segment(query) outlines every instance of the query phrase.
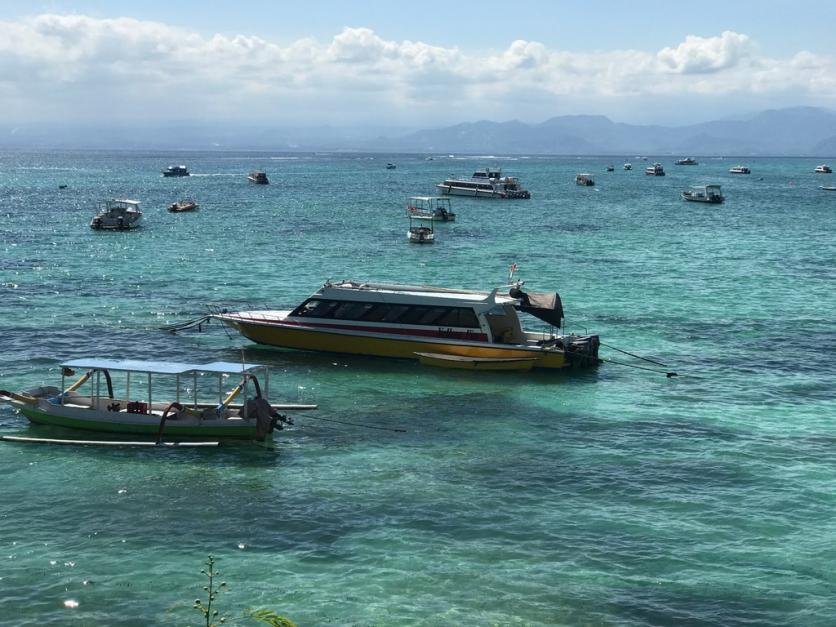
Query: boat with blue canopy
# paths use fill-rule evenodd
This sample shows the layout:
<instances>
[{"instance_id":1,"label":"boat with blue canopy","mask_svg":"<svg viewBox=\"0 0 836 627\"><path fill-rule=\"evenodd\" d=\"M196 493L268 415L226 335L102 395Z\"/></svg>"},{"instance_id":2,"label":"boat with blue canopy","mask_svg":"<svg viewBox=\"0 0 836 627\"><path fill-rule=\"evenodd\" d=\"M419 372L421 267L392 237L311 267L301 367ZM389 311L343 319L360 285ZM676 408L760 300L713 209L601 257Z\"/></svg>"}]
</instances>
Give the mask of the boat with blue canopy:
<instances>
[{"instance_id":1,"label":"boat with blue canopy","mask_svg":"<svg viewBox=\"0 0 836 627\"><path fill-rule=\"evenodd\" d=\"M61 387L45 386L16 393L0 390L0 400L10 403L33 423L97 432L156 436L159 443L164 435L179 437L206 437L263 440L277 428L293 422L278 410L297 409L315 409L316 405L271 405L268 400L269 386L268 367L257 364L220 361L202 364L172 362L83 358L61 363ZM66 378L76 376L76 371L82 371L81 376L68 386ZM227 390L228 380L237 378L238 384Z\"/></svg>"}]
</instances>

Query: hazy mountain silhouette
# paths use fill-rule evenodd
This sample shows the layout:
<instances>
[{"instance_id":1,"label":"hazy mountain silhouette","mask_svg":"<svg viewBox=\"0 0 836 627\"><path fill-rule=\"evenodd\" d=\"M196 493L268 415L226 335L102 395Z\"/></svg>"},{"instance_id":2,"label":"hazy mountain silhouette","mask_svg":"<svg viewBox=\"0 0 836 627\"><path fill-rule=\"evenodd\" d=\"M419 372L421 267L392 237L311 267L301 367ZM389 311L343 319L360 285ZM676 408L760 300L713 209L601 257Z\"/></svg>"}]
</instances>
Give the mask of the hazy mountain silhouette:
<instances>
[{"instance_id":1,"label":"hazy mountain silhouette","mask_svg":"<svg viewBox=\"0 0 836 627\"><path fill-rule=\"evenodd\" d=\"M430 152L434 151L476 153L494 152L558 154L615 154L754 155L834 155L836 139L836 113L821 108L799 107L765 111L746 119L714 121L679 127L633 125L613 122L604 116L564 116L552 118L539 124L529 125L518 122L494 123L485 121L417 132L373 144L376 148L415 152Z\"/></svg>"},{"instance_id":2,"label":"hazy mountain silhouette","mask_svg":"<svg viewBox=\"0 0 836 627\"><path fill-rule=\"evenodd\" d=\"M170 150L204 150L345 151L436 153L596 155L747 155L836 156L836 112L815 107L796 107L762 112L745 118L720 120L679 127L617 123L601 115L576 115L555 117L538 124L528 124L515 120L504 122L482 121L462 123L447 127L414 131L381 127L338 128L327 126L296 128L264 125L174 123L116 127L37 124L20 127L0 127L0 148L82 148Z\"/></svg>"}]
</instances>

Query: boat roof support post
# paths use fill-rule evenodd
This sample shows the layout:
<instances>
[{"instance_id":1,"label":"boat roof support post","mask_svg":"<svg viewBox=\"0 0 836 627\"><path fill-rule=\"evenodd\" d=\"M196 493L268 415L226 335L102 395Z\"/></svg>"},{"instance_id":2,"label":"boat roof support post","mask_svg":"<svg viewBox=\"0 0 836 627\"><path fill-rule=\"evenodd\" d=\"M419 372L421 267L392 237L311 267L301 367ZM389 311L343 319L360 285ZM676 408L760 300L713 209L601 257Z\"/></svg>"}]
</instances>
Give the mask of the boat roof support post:
<instances>
[{"instance_id":1,"label":"boat roof support post","mask_svg":"<svg viewBox=\"0 0 836 627\"><path fill-rule=\"evenodd\" d=\"M176 389L175 399L178 404L180 401L180 375L176 373L175 377Z\"/></svg>"},{"instance_id":2,"label":"boat roof support post","mask_svg":"<svg viewBox=\"0 0 836 627\"><path fill-rule=\"evenodd\" d=\"M64 393L66 389L65 384L65 370L62 366L61 383L61 389L62 393L59 396L59 404L63 405L64 403Z\"/></svg>"},{"instance_id":3,"label":"boat roof support post","mask_svg":"<svg viewBox=\"0 0 836 627\"><path fill-rule=\"evenodd\" d=\"M130 383L131 379L130 375L131 375L130 371L126 371L126 401L130 401Z\"/></svg>"},{"instance_id":4,"label":"boat roof support post","mask_svg":"<svg viewBox=\"0 0 836 627\"><path fill-rule=\"evenodd\" d=\"M95 387L95 392L93 389L93 383L91 380L91 397L94 403L94 406L96 406L100 393L100 385L101 371L97 370L96 372Z\"/></svg>"},{"instance_id":5,"label":"boat roof support post","mask_svg":"<svg viewBox=\"0 0 836 627\"><path fill-rule=\"evenodd\" d=\"M269 372L267 368L263 369L264 375L264 383L265 381L264 390L264 399L269 402L270 395L269 394Z\"/></svg>"},{"instance_id":6,"label":"boat roof support post","mask_svg":"<svg viewBox=\"0 0 836 627\"><path fill-rule=\"evenodd\" d=\"M148 390L148 408L149 412L151 411L152 399L152 388L151 373L149 372L147 376Z\"/></svg>"},{"instance_id":7,"label":"boat roof support post","mask_svg":"<svg viewBox=\"0 0 836 627\"><path fill-rule=\"evenodd\" d=\"M247 413L247 403L249 380L249 376L244 374L242 389L243 394L241 410L241 416L244 418L248 418Z\"/></svg>"},{"instance_id":8,"label":"boat roof support post","mask_svg":"<svg viewBox=\"0 0 836 627\"><path fill-rule=\"evenodd\" d=\"M197 389L197 374L195 371L193 374L193 398L194 408L197 409L198 402Z\"/></svg>"}]
</instances>

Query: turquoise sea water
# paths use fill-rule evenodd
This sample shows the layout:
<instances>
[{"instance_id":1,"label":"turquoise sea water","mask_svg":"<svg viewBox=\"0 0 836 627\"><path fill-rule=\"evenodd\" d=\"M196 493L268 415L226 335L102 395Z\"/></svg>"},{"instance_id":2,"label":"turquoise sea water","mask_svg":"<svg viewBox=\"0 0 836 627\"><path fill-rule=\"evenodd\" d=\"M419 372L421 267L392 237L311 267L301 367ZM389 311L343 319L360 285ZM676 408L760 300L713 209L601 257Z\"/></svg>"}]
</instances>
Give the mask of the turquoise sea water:
<instances>
[{"instance_id":1,"label":"turquoise sea water","mask_svg":"<svg viewBox=\"0 0 836 627\"><path fill-rule=\"evenodd\" d=\"M836 193L818 190L834 176L813 174L813 159L749 159L750 177L726 173L736 160L704 159L695 168L664 163L668 177L645 177L640 159L629 173L613 158L459 158L398 155L284 155L278 153L0 152L0 388L17 389L59 382L58 361L87 356L198 361L245 359L270 365L272 397L321 405L317 414L298 414L294 428L276 434L274 449L238 446L213 450L129 450L0 444L0 623L23 625L198 625L204 557L213 553L229 589L218 602L231 621L249 607L271 607L304 625L767 624L829 625L836 615L836 366L836 237ZM612 363L581 373L478 374L425 368L415 363L265 349L212 325L203 333L165 334L157 327L204 314L206 304L291 308L330 277L411 282L486 289L503 283L513 261L529 289L561 292L569 329L599 333L603 342L663 361L681 375L673 378ZM436 245L409 245L403 204L451 174L467 175L484 165L500 165L533 192L531 201L453 200L458 222L436 225ZM115 196L142 200L145 226L133 233L96 233L87 227L97 201ZM728 201L720 207L682 202L678 193L691 184L721 182ZM7 406L0 406L0 433L50 436L60 432L31 426ZM168 214L166 205L189 195L202 205L196 214ZM165 180L159 171L171 163L187 163L194 177ZM248 185L244 175L257 167L269 172L271 186ZM593 172L596 188L574 186L574 174ZM649 366L603 347L603 357ZM317 418L347 421L383 429L338 424Z\"/></svg>"}]
</instances>

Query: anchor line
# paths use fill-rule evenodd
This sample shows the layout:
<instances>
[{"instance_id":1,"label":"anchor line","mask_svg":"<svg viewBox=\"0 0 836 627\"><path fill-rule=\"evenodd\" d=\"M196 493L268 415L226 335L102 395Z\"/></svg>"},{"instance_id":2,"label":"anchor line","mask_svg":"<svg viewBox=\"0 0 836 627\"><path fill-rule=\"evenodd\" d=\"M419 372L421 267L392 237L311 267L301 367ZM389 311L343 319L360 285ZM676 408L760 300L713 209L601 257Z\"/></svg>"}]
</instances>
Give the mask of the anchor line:
<instances>
[{"instance_id":1,"label":"anchor line","mask_svg":"<svg viewBox=\"0 0 836 627\"><path fill-rule=\"evenodd\" d=\"M618 348L608 344L601 342L600 345L605 346L611 349L630 356L639 359L664 367L671 367L667 365L667 364L629 352Z\"/></svg>"},{"instance_id":2,"label":"anchor line","mask_svg":"<svg viewBox=\"0 0 836 627\"><path fill-rule=\"evenodd\" d=\"M159 327L160 330L167 331L171 333L174 333L196 327L200 330L203 324L208 322L212 319L212 315L206 315L196 319Z\"/></svg>"},{"instance_id":3,"label":"anchor line","mask_svg":"<svg viewBox=\"0 0 836 627\"><path fill-rule=\"evenodd\" d=\"M312 419L341 424L366 428L371 429L388 431L400 433L407 433L406 429L393 428L376 426L365 424L326 418L314 416L306 416L305 420Z\"/></svg>"},{"instance_id":4,"label":"anchor line","mask_svg":"<svg viewBox=\"0 0 836 627\"><path fill-rule=\"evenodd\" d=\"M610 359L602 359L601 361L612 364L644 370L660 374L665 374L667 378L670 378L678 376L677 372L669 371L661 371L656 369L650 368L643 366L621 362Z\"/></svg>"}]
</instances>

